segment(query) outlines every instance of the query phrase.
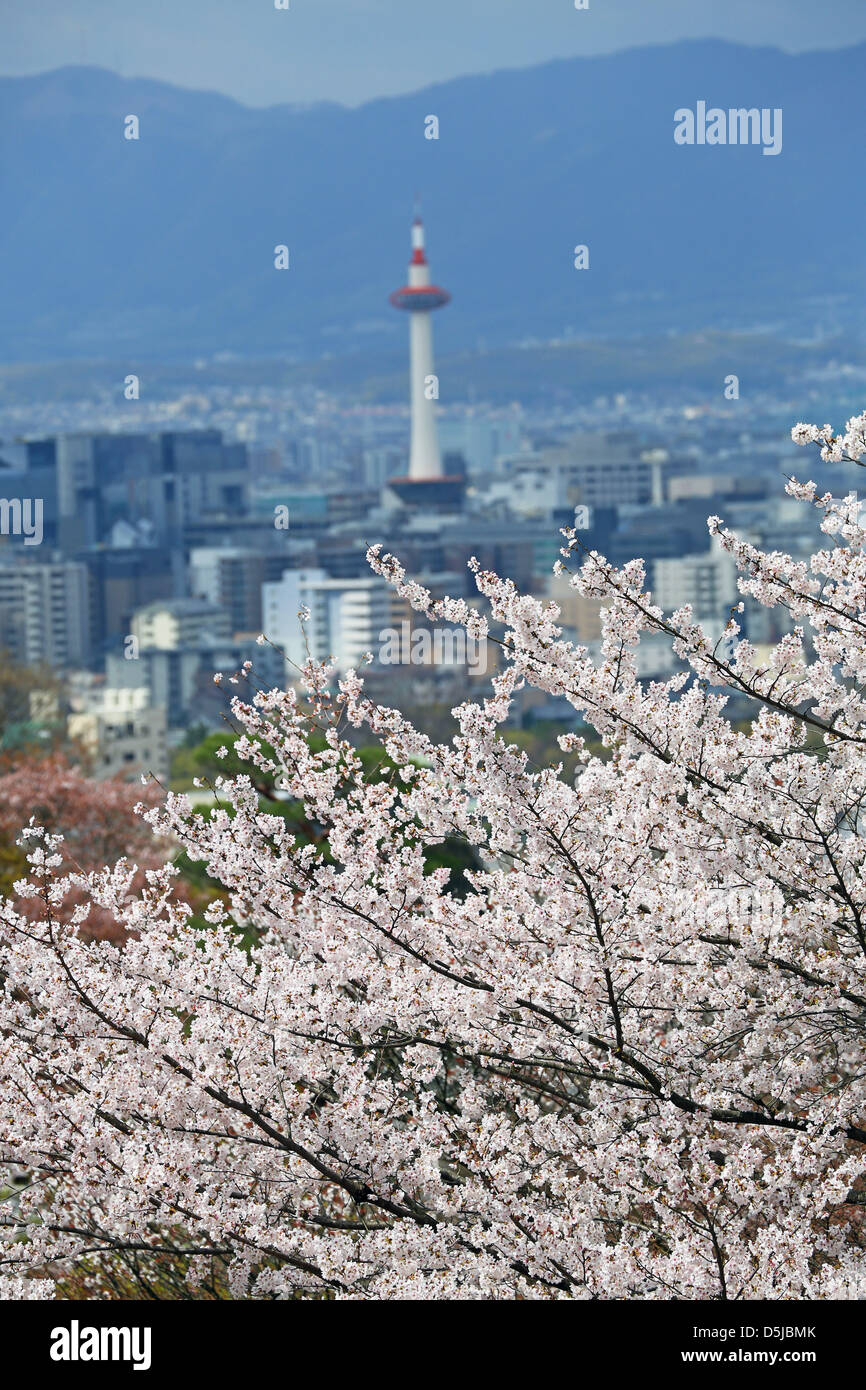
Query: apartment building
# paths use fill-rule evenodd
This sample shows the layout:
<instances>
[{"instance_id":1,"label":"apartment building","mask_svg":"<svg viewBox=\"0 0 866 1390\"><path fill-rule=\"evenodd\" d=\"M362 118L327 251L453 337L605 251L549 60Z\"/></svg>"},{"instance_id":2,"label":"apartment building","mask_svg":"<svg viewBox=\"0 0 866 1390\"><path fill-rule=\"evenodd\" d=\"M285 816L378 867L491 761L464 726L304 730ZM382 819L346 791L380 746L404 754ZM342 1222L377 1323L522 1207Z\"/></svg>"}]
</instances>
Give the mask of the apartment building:
<instances>
[{"instance_id":1,"label":"apartment building","mask_svg":"<svg viewBox=\"0 0 866 1390\"><path fill-rule=\"evenodd\" d=\"M139 650L156 649L170 651L198 648L210 644L228 641L231 635L230 616L223 607L206 599L196 598L176 598L156 601L136 610L132 615L131 632L137 640Z\"/></svg>"},{"instance_id":2,"label":"apartment building","mask_svg":"<svg viewBox=\"0 0 866 1390\"><path fill-rule=\"evenodd\" d=\"M310 656L323 662L332 658L341 672L357 664L365 652L378 649L380 632L391 624L391 590L376 576L361 578L330 578L323 569L285 570L279 583L266 583L263 587L263 632L281 648L295 668L307 660L307 649L298 616L299 610L306 607L311 615L304 625Z\"/></svg>"},{"instance_id":3,"label":"apartment building","mask_svg":"<svg viewBox=\"0 0 866 1390\"><path fill-rule=\"evenodd\" d=\"M6 650L16 662L29 665L45 663L57 669L87 665L91 655L90 586L86 567L78 562L58 561L41 563L0 564L0 649Z\"/></svg>"},{"instance_id":4,"label":"apartment building","mask_svg":"<svg viewBox=\"0 0 866 1390\"><path fill-rule=\"evenodd\" d=\"M150 690L145 687L102 687L89 692L82 698L86 708L69 715L67 721L68 736L80 744L88 760L90 774L100 781L122 773L126 780L136 780L143 773L152 773L165 783L170 772L165 709L150 705Z\"/></svg>"}]
</instances>

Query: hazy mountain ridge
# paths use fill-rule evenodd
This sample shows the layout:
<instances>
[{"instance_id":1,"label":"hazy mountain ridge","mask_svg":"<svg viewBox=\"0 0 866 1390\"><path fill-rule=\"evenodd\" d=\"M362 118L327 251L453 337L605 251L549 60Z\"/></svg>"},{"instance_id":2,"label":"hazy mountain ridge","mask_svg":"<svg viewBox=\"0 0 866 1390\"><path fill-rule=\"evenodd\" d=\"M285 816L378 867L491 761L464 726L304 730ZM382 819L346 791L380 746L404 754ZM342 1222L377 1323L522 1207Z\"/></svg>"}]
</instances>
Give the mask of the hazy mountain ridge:
<instances>
[{"instance_id":1,"label":"hazy mountain ridge","mask_svg":"<svg viewBox=\"0 0 866 1390\"><path fill-rule=\"evenodd\" d=\"M435 276L455 297L436 325L442 346L457 348L573 329L630 331L755 321L781 311L807 336L815 322L814 296L859 296L865 287L858 170L866 140L866 44L840 52L795 55L703 40L464 78L352 109L333 104L247 108L228 97L88 68L66 68L32 78L0 78L0 254L6 273L0 313L0 358L12 360L125 353L146 356L221 351L308 355L400 341L406 326L386 302L404 272L413 191L421 189ZM678 147L673 140L673 113L700 100L719 106L783 108L783 153L767 159L758 148ZM273 270L273 247L290 246L291 270ZM573 246L590 246L590 270L573 270ZM142 139L123 139L123 119L138 114ZM424 117L439 117L440 140L424 140Z\"/></svg>"}]
</instances>

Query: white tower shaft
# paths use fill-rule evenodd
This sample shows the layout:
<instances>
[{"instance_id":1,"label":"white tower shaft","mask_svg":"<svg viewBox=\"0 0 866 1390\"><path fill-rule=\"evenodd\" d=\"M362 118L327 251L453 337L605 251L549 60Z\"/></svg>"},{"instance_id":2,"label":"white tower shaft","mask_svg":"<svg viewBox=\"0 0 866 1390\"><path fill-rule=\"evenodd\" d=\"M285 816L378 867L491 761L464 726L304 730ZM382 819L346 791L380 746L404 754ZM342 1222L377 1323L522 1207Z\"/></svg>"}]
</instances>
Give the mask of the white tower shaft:
<instances>
[{"instance_id":1,"label":"white tower shaft","mask_svg":"<svg viewBox=\"0 0 866 1390\"><path fill-rule=\"evenodd\" d=\"M442 464L436 425L436 402L429 394L430 386L429 379L434 375L431 311L418 309L410 314L410 387L411 427L409 477L414 480L437 478L442 477ZM430 269L426 259L424 226L417 217L411 231L412 256L408 273L408 284L411 289L419 289L431 285Z\"/></svg>"},{"instance_id":2,"label":"white tower shaft","mask_svg":"<svg viewBox=\"0 0 866 1390\"><path fill-rule=\"evenodd\" d=\"M408 488L411 483L439 483L444 478L436 425L436 417L438 390L434 372L431 312L449 302L450 294L432 282L426 257L424 227L417 216L412 227L411 243L412 251L408 274L408 283L392 294L389 298L394 307L410 312L410 386L411 430L408 477L402 480ZM431 495L438 491L434 489L420 489L416 496Z\"/></svg>"},{"instance_id":3,"label":"white tower shaft","mask_svg":"<svg viewBox=\"0 0 866 1390\"><path fill-rule=\"evenodd\" d=\"M411 431L409 475L412 479L429 479L442 477L442 465L436 423L435 400L429 397L429 378L433 376L433 346L431 312L416 311L410 315L410 335ZM412 271L421 270L421 266L413 266Z\"/></svg>"}]
</instances>

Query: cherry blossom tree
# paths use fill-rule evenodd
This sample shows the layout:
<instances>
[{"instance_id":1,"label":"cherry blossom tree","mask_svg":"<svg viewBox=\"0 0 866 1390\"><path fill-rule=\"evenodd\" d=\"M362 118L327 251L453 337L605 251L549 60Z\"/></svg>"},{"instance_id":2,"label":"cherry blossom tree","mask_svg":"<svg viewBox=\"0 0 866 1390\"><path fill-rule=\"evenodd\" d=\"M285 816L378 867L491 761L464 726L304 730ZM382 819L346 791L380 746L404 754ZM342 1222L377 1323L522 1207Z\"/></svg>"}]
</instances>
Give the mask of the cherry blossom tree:
<instances>
[{"instance_id":1,"label":"cherry blossom tree","mask_svg":"<svg viewBox=\"0 0 866 1390\"><path fill-rule=\"evenodd\" d=\"M15 882L27 872L26 844L20 840L20 830L31 818L46 830L62 835L63 863L70 869L90 871L124 857L136 862L141 870L159 867L166 859L166 848L135 813L136 803L142 800L142 790L114 777L100 782L88 777L60 752L30 759L0 777L0 893L16 900ZM109 911L91 903L92 910L79 928L84 936L122 938L125 933ZM29 916L38 915L42 908L38 900L24 898L17 906ZM89 901L86 892L79 889L67 898L65 916L74 904ZM143 799L151 807L159 802L159 789L153 784L143 792Z\"/></svg>"},{"instance_id":2,"label":"cherry blossom tree","mask_svg":"<svg viewBox=\"0 0 866 1390\"><path fill-rule=\"evenodd\" d=\"M244 734L233 746L251 771L224 778L207 813L177 794L145 814L156 834L175 837L228 890L203 929L171 895L172 868L151 870L137 892L129 864L69 874L55 836L27 829L34 921L4 904L0 929L4 992L0 1077L0 1159L20 1180L0 1254L9 1296L45 1295L46 1274L138 1256L182 1258L191 1294L222 1269L232 1297L390 1299L821 1299L864 1297L862 1213L866 1131L866 884L861 816L866 785L866 536L854 508L792 481L787 491L816 513L825 540L809 561L758 550L710 518L710 532L739 565L742 598L788 611L793 630L761 657L742 632L741 603L721 633L706 634L687 606L666 615L647 592L641 561L616 568L566 532L562 559L580 593L605 599L600 659L563 639L556 609L475 566L479 605L432 596L375 546L369 560L419 612L503 644L505 662L486 700L457 708L455 737L439 745L365 697L362 679L308 663L301 691L245 691L243 671L232 710ZM534 766L502 734L515 694L526 683L567 700L604 749L592 754L577 731L561 741L580 756L577 776ZM125 946L83 941L61 910L68 894L83 889L132 933ZM328 855L261 808L255 783L273 777L327 833ZM425 873L425 849L458 836L479 858L464 897L446 890L447 869ZM648 685L637 681L635 652L644 634L665 634L689 669ZM346 729L377 737L394 766L387 779L368 781ZM749 701L754 715L745 727L724 717L731 694ZM863 416L847 428L842 456L862 456ZM244 948L238 933L254 923L255 943Z\"/></svg>"}]
</instances>

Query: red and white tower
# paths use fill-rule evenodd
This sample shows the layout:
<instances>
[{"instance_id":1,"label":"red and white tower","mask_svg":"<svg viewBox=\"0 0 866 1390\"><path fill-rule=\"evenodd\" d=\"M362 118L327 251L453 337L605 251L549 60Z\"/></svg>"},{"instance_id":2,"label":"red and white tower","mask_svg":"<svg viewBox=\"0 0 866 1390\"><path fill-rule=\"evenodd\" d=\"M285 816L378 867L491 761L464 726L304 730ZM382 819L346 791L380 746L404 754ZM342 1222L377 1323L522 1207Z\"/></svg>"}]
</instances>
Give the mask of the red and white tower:
<instances>
[{"instance_id":1,"label":"red and white tower","mask_svg":"<svg viewBox=\"0 0 866 1390\"><path fill-rule=\"evenodd\" d=\"M444 475L436 427L432 329L431 313L451 301L448 292L432 283L429 265L426 258L424 228L420 217L416 217L412 226L411 244L412 250L407 284L390 294L391 305L410 313L410 376L411 436L408 476L389 480L389 485L404 504L449 507L459 506L465 485L464 477Z\"/></svg>"}]
</instances>

